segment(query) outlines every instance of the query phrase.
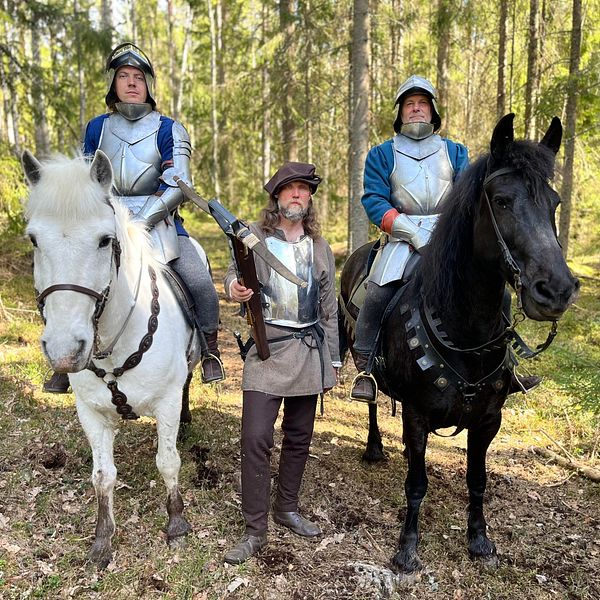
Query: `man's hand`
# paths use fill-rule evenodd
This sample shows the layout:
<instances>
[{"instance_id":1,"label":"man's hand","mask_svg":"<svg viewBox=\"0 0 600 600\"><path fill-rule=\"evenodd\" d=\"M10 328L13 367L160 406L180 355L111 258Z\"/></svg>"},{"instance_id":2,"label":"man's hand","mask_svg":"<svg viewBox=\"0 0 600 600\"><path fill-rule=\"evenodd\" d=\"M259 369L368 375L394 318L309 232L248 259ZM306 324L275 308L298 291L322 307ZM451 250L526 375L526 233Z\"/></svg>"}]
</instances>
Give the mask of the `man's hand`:
<instances>
[{"instance_id":1,"label":"man's hand","mask_svg":"<svg viewBox=\"0 0 600 600\"><path fill-rule=\"evenodd\" d=\"M234 280L230 285L229 291L229 295L232 300L240 303L248 301L253 295L253 290L242 285L238 281Z\"/></svg>"}]
</instances>

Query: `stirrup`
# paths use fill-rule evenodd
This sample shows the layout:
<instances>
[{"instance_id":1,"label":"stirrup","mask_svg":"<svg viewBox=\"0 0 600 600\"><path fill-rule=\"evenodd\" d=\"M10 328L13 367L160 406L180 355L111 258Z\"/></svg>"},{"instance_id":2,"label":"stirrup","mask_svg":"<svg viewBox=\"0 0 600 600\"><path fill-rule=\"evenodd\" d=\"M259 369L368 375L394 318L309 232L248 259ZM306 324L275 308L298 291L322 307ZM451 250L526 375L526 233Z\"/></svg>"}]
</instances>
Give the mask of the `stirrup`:
<instances>
[{"instance_id":1,"label":"stirrup","mask_svg":"<svg viewBox=\"0 0 600 600\"><path fill-rule=\"evenodd\" d=\"M223 364L220 358L214 354L210 353L201 357L201 379L202 383L212 383L225 380L225 374ZM219 371L213 375L208 376L210 377L205 377L204 369L205 363L214 361L218 364Z\"/></svg>"},{"instance_id":2,"label":"stirrup","mask_svg":"<svg viewBox=\"0 0 600 600\"><path fill-rule=\"evenodd\" d=\"M364 371L360 371L354 378L351 385L350 400L354 400L371 404L377 404L378 388L377 382L373 375ZM353 393L355 386L361 380L368 380L372 383L374 391L374 395L373 399L367 399L362 397L354 396Z\"/></svg>"}]
</instances>

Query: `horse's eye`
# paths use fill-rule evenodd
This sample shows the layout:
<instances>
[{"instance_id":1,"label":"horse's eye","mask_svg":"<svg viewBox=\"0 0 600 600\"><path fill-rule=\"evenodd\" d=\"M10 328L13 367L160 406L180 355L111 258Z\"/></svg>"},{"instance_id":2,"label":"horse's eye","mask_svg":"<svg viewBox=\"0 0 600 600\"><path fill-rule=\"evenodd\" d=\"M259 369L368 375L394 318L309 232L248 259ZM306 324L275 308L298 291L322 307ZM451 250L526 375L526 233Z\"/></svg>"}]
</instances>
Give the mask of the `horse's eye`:
<instances>
[{"instance_id":1,"label":"horse's eye","mask_svg":"<svg viewBox=\"0 0 600 600\"><path fill-rule=\"evenodd\" d=\"M30 241L33 246L33 247L37 248L37 241L34 235L30 235L29 237Z\"/></svg>"},{"instance_id":2,"label":"horse's eye","mask_svg":"<svg viewBox=\"0 0 600 600\"><path fill-rule=\"evenodd\" d=\"M104 248L108 246L111 242L112 241L112 237L110 236L105 236L100 240L99 247L100 248Z\"/></svg>"},{"instance_id":3,"label":"horse's eye","mask_svg":"<svg viewBox=\"0 0 600 600\"><path fill-rule=\"evenodd\" d=\"M496 204L502 208L507 208L509 207L511 203L511 199L510 198L506 196L496 195L493 199Z\"/></svg>"}]
</instances>

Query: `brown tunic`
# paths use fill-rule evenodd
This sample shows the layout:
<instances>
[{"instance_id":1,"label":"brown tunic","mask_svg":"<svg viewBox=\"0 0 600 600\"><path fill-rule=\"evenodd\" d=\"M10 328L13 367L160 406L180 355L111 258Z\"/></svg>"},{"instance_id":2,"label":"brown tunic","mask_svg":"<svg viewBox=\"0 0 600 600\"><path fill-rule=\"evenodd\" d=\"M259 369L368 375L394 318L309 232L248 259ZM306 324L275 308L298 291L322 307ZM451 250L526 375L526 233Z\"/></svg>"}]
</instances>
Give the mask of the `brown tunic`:
<instances>
[{"instance_id":1,"label":"brown tunic","mask_svg":"<svg viewBox=\"0 0 600 600\"><path fill-rule=\"evenodd\" d=\"M340 361L339 350L336 289L335 284L335 264L332 252L327 242L320 236L313 240L313 271L315 278L319 283L319 322L325 333L323 344L324 378L324 387L321 376L321 364L318 349L309 347L315 345L311 338L287 340L270 344L270 357L264 361L259 359L254 345L249 351L243 369L242 389L284 396L302 396L316 394L335 385L336 379L332 362ZM259 281L263 284L269 281L271 269L261 258L255 255L256 268ZM291 328L273 327L266 324L267 339L279 337L295 330ZM224 282L226 294L229 294L229 286L236 277L234 263L229 266ZM265 232L255 223L251 223L250 228L263 242L266 238ZM272 234L285 241L285 236L281 230L277 230Z\"/></svg>"}]
</instances>

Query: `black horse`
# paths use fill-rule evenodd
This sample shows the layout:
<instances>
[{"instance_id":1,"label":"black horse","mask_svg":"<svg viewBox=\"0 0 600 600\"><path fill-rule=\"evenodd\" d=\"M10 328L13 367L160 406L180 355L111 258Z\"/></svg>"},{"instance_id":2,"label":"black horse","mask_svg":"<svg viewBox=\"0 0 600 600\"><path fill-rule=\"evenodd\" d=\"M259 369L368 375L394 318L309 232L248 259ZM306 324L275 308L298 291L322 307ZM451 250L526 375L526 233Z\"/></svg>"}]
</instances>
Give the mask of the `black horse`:
<instances>
[{"instance_id":1,"label":"black horse","mask_svg":"<svg viewBox=\"0 0 600 600\"><path fill-rule=\"evenodd\" d=\"M408 284L393 300L381 332L381 347L374 374L381 390L402 404L403 438L409 468L405 484L407 511L398 549L391 562L402 572L413 572L422 566L417 552L419 508L427 490L425 455L428 434L441 428L455 427L455 431L468 430L467 472L466 477L469 492L468 541L470 555L496 564L496 548L486 535L483 501L486 484L486 452L501 425L501 409L510 390L515 362L509 346L515 341L514 326L508 326L503 313L506 282L516 290L518 314L540 321L558 321L574 298L579 286L566 264L556 235L555 213L560 197L549 185L562 136L561 121L555 117L541 142L514 141L513 113L500 119L492 135L490 154L480 158L460 175L445 203L434 233ZM342 271L340 305L357 314L348 300L355 284L364 274L372 244L365 245L350 256ZM384 458L375 403L369 406L369 436L365 458L372 461ZM352 328L346 312L341 332L352 350Z\"/></svg>"}]
</instances>

